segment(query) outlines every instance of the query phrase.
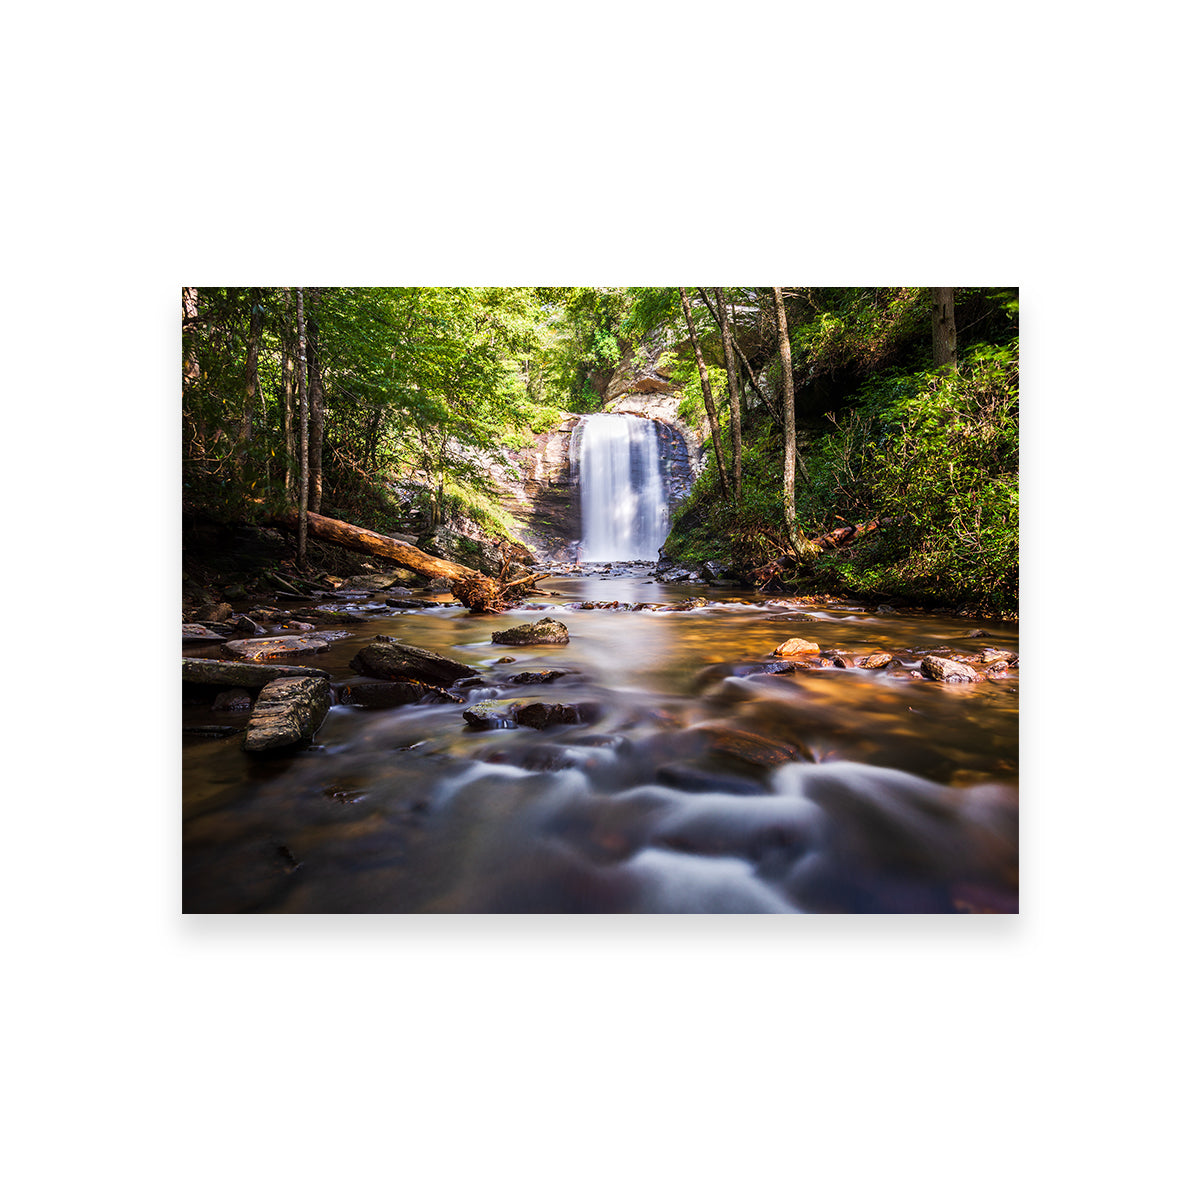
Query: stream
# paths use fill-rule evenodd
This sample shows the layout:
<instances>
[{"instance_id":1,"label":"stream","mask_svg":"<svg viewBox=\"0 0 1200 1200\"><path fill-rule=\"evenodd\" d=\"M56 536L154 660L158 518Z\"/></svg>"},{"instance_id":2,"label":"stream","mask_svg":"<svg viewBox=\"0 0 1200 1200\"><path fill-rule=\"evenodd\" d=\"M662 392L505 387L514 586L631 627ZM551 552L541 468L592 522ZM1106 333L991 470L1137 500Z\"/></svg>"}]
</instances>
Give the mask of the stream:
<instances>
[{"instance_id":1,"label":"stream","mask_svg":"<svg viewBox=\"0 0 1200 1200\"><path fill-rule=\"evenodd\" d=\"M288 660L329 670L334 687L357 678L349 659L380 633L477 666L485 685L464 690L464 704L424 704L377 710L335 704L309 748L263 759L244 752L240 737L183 737L183 907L185 912L355 913L496 912L830 913L1013 912L1017 910L1018 669L968 685L913 677L924 653L1019 649L1017 625L851 607L805 607L736 587L669 586L649 577L648 564L550 578L523 609L476 616L456 605L402 611L365 600L339 605L368 617L323 653ZM566 705L587 701L599 716L587 723L471 730L462 709L478 700L535 698ZM901 660L885 670L829 667L776 675L760 673L777 645L796 636L857 656L888 650ZM561 620L571 633L567 646L493 645L491 633L547 616ZM572 608L581 603L677 603L702 595L708 606L680 612ZM551 668L570 672L550 683L510 686L508 675ZM207 709L184 703L184 727L214 721Z\"/></svg>"}]
</instances>

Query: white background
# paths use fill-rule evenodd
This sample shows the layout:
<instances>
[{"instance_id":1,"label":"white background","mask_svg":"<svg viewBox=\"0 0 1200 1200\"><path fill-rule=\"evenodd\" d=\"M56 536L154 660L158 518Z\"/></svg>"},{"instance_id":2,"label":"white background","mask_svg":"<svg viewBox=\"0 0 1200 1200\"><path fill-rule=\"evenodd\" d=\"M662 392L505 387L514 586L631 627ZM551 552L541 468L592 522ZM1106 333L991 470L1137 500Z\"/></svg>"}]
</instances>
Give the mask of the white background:
<instances>
[{"instance_id":1,"label":"white background","mask_svg":"<svg viewBox=\"0 0 1200 1200\"><path fill-rule=\"evenodd\" d=\"M1010 2L1004 6L605 4L312 5L217 1L200 6L62 4L7 17L4 341L7 697L4 852L12 1195L159 1197L759 1197L1171 1197L1193 1192L1195 770L1182 761L1193 732L1195 347L1194 74L1179 6ZM705 283L1019 284L1023 293L1022 916L1015 918L187 918L179 916L178 585L178 295L181 284Z\"/></svg>"}]
</instances>

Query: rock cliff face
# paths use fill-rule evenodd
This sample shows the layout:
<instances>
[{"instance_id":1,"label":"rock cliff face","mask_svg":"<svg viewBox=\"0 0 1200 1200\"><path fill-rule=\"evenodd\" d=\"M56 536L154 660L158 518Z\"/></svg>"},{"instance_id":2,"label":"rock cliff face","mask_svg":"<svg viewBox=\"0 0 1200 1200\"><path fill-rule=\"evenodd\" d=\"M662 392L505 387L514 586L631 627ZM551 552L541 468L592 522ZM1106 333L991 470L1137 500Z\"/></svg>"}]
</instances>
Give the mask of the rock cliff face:
<instances>
[{"instance_id":1,"label":"rock cliff face","mask_svg":"<svg viewBox=\"0 0 1200 1200\"><path fill-rule=\"evenodd\" d=\"M537 436L528 448L504 451L505 465L491 474L501 493L500 502L514 518L519 535L542 561L572 561L581 536L577 484L572 465L571 441L582 417L563 413L563 420L553 429ZM651 391L628 393L605 404L604 411L627 413L655 420L669 503L672 513L689 492L699 469L699 439L678 422L678 396Z\"/></svg>"}]
</instances>

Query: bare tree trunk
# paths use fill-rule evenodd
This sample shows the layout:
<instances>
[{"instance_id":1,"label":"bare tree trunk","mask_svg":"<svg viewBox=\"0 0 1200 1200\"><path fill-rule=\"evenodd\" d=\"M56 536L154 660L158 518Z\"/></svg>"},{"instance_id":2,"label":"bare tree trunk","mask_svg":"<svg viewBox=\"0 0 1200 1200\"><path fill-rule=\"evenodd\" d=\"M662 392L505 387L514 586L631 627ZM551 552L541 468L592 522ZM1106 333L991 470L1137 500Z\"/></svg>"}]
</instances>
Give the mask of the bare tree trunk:
<instances>
[{"instance_id":1,"label":"bare tree trunk","mask_svg":"<svg viewBox=\"0 0 1200 1200\"><path fill-rule=\"evenodd\" d=\"M308 493L308 401L305 322L304 313L304 289L300 286L297 290L297 317L299 360L298 385L299 410L297 422L299 433L299 445L298 452L299 468L297 540L297 564L303 569L306 564L307 534L307 511L303 503Z\"/></svg>"},{"instance_id":2,"label":"bare tree trunk","mask_svg":"<svg viewBox=\"0 0 1200 1200\"><path fill-rule=\"evenodd\" d=\"M737 379L737 368L732 345L732 334L729 317L721 288L715 287L714 291L721 332L729 392L730 417L733 461L732 466L735 502L740 505L741 495L741 468L742 450L740 396Z\"/></svg>"},{"instance_id":3,"label":"bare tree trunk","mask_svg":"<svg viewBox=\"0 0 1200 1200\"><path fill-rule=\"evenodd\" d=\"M957 370L957 343L954 310L955 288L931 288L933 299L933 349L935 366L949 365L952 369Z\"/></svg>"},{"instance_id":4,"label":"bare tree trunk","mask_svg":"<svg viewBox=\"0 0 1200 1200\"><path fill-rule=\"evenodd\" d=\"M258 362L263 329L263 312L260 289L254 287L250 292L250 328L244 377L244 401L239 438L238 461L243 473L246 469L249 443L251 439L254 407L259 391Z\"/></svg>"},{"instance_id":5,"label":"bare tree trunk","mask_svg":"<svg viewBox=\"0 0 1200 1200\"><path fill-rule=\"evenodd\" d=\"M721 443L719 423L706 368L693 321L691 306L684 288L680 287L679 291L691 342L700 375L702 390L710 427L722 495L728 497L729 491Z\"/></svg>"},{"instance_id":6,"label":"bare tree trunk","mask_svg":"<svg viewBox=\"0 0 1200 1200\"><path fill-rule=\"evenodd\" d=\"M773 287L778 330L781 362L784 385L783 409L785 442L783 472L783 496L787 536L800 563L811 561L818 554L817 548L798 529L795 504L795 466L796 452L794 387L789 337L782 293L780 287Z\"/></svg>"},{"instance_id":7,"label":"bare tree trunk","mask_svg":"<svg viewBox=\"0 0 1200 1200\"><path fill-rule=\"evenodd\" d=\"M285 493L291 501L295 499L293 466L295 459L294 396L295 365L292 352L293 348L290 319L291 301L291 290L285 287L282 291L284 300L280 325L281 365L281 424L284 446L284 483Z\"/></svg>"},{"instance_id":8,"label":"bare tree trunk","mask_svg":"<svg viewBox=\"0 0 1200 1200\"><path fill-rule=\"evenodd\" d=\"M312 301L308 321L308 398L310 415L308 436L309 474L308 509L320 513L323 491L323 447L325 431L325 399L321 375L318 321L318 313L322 290L314 287L311 294Z\"/></svg>"},{"instance_id":9,"label":"bare tree trunk","mask_svg":"<svg viewBox=\"0 0 1200 1200\"><path fill-rule=\"evenodd\" d=\"M207 429L202 413L198 393L201 371L196 343L199 333L199 290L195 287L183 287L182 292L182 319L181 323L183 360L182 397L185 414L190 412L200 457L204 456L207 439Z\"/></svg>"}]
</instances>

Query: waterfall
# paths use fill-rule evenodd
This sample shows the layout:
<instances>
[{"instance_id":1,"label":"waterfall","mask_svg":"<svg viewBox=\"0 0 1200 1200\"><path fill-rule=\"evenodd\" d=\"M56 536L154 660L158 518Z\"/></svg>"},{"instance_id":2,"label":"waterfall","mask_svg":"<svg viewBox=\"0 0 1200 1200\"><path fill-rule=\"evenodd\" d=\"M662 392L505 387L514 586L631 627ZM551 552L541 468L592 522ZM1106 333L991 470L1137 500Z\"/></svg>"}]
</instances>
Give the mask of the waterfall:
<instances>
[{"instance_id":1,"label":"waterfall","mask_svg":"<svg viewBox=\"0 0 1200 1200\"><path fill-rule=\"evenodd\" d=\"M656 560L667 533L667 505L660 464L658 426L653 420L622 414L601 414L584 417L572 438L571 455L577 475L582 524L582 537L579 556L581 561L613 561Z\"/></svg>"}]
</instances>

